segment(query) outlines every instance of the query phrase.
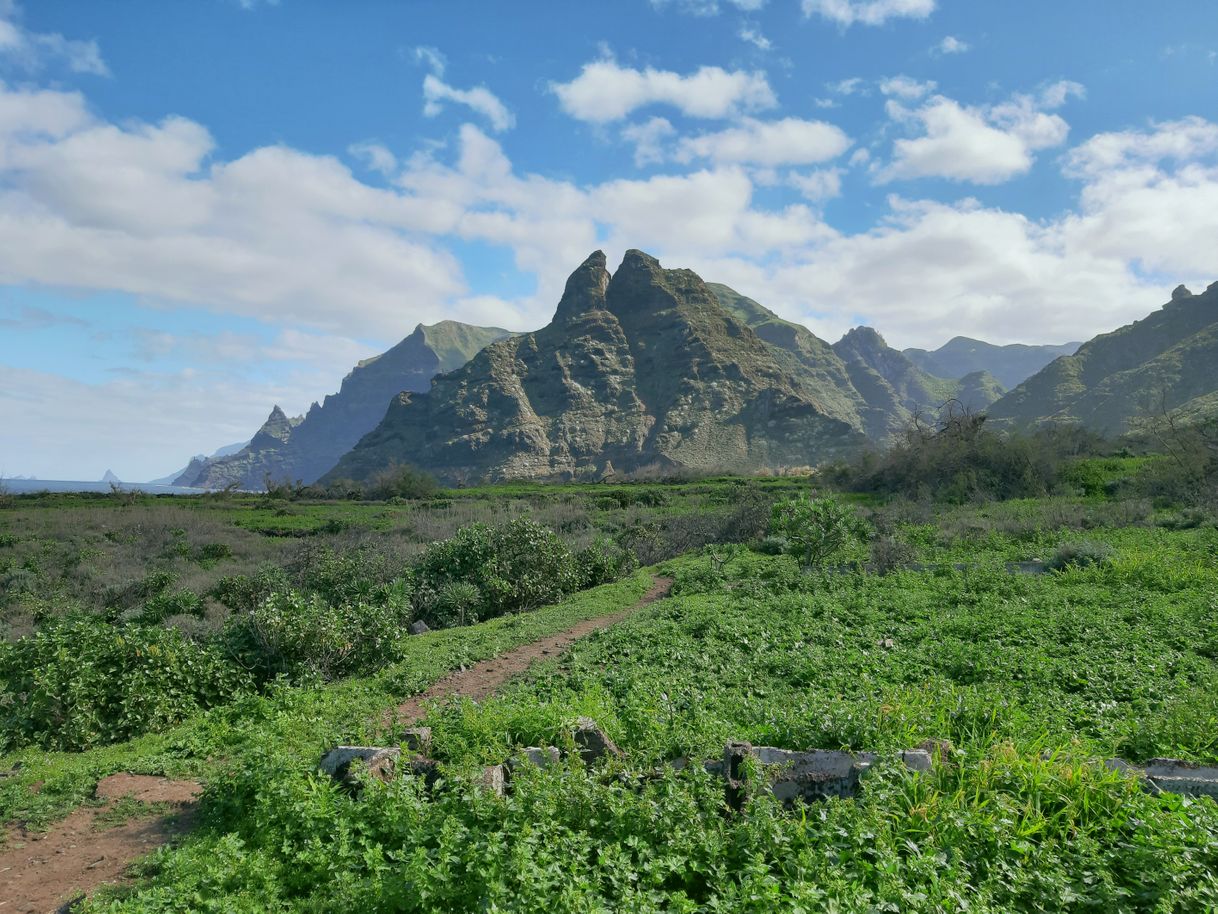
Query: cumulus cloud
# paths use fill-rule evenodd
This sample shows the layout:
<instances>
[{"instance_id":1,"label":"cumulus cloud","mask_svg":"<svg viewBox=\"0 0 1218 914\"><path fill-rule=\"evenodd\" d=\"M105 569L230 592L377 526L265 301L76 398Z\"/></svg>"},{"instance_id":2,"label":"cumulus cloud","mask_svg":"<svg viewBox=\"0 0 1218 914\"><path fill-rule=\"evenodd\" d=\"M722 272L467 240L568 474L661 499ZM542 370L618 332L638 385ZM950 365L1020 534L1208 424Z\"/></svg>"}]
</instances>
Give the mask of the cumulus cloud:
<instances>
[{"instance_id":1,"label":"cumulus cloud","mask_svg":"<svg viewBox=\"0 0 1218 914\"><path fill-rule=\"evenodd\" d=\"M657 104L674 107L689 117L716 119L774 107L777 101L764 73L739 70L728 71L716 66L705 66L687 75L648 67L642 70L622 66L612 59L602 59L584 65L579 75L568 83L551 83L550 88L557 96L563 110L572 117L592 123L606 123L623 119L636 109Z\"/></svg>"},{"instance_id":2,"label":"cumulus cloud","mask_svg":"<svg viewBox=\"0 0 1218 914\"><path fill-rule=\"evenodd\" d=\"M788 182L794 187L806 198L815 203L820 203L841 196L841 178L844 170L837 168L829 168L816 170L803 174L794 172L789 175Z\"/></svg>"},{"instance_id":3,"label":"cumulus cloud","mask_svg":"<svg viewBox=\"0 0 1218 914\"><path fill-rule=\"evenodd\" d=\"M33 72L55 64L63 65L72 73L108 76L110 72L95 40L71 40L59 33L38 33L29 31L20 24L21 9L14 3L0 3L0 61Z\"/></svg>"},{"instance_id":4,"label":"cumulus cloud","mask_svg":"<svg viewBox=\"0 0 1218 914\"><path fill-rule=\"evenodd\" d=\"M964 53L971 49L971 45L967 42L950 35L943 38L935 47L933 51L938 54L945 55Z\"/></svg>"},{"instance_id":5,"label":"cumulus cloud","mask_svg":"<svg viewBox=\"0 0 1218 914\"><path fill-rule=\"evenodd\" d=\"M936 0L802 0L802 9L805 16L818 15L838 24L844 28L856 24L875 26L881 25L890 19L901 18L926 19L936 8Z\"/></svg>"},{"instance_id":6,"label":"cumulus cloud","mask_svg":"<svg viewBox=\"0 0 1218 914\"><path fill-rule=\"evenodd\" d=\"M771 41L757 27L745 24L741 26L738 32L738 37L743 41L752 45L762 51L767 51L771 50L773 46Z\"/></svg>"},{"instance_id":7,"label":"cumulus cloud","mask_svg":"<svg viewBox=\"0 0 1218 914\"><path fill-rule=\"evenodd\" d=\"M658 10L673 8L684 13L697 16L717 16L726 5L742 11L756 11L765 6L767 0L723 0L722 4L720 0L651 0L652 6Z\"/></svg>"},{"instance_id":8,"label":"cumulus cloud","mask_svg":"<svg viewBox=\"0 0 1218 914\"><path fill-rule=\"evenodd\" d=\"M937 84L933 81L922 82L904 75L900 75L880 80L879 89L884 96L894 96L908 101L920 99L934 90Z\"/></svg>"},{"instance_id":9,"label":"cumulus cloud","mask_svg":"<svg viewBox=\"0 0 1218 914\"><path fill-rule=\"evenodd\" d=\"M466 90L457 89L449 85L433 73L425 77L423 86L424 102L424 114L430 117L437 116L443 109L445 101L466 106L485 117L496 132L501 132L514 126L515 118L511 111L491 92L486 88L481 86Z\"/></svg>"},{"instance_id":10,"label":"cumulus cloud","mask_svg":"<svg viewBox=\"0 0 1218 914\"><path fill-rule=\"evenodd\" d=\"M1081 94L1082 87L1074 83L1063 82L1051 85L1036 96L1020 94L999 105L970 107L941 95L933 96L920 108L910 109L893 100L886 104L891 119L921 133L914 138L899 139L894 142L892 163L878 171L878 180L884 182L905 178L937 177L980 184L997 184L1029 171L1034 161L1033 152L1060 145L1066 140L1070 128L1064 119L1047 111L1062 105L1071 95Z\"/></svg>"},{"instance_id":11,"label":"cumulus cloud","mask_svg":"<svg viewBox=\"0 0 1218 914\"><path fill-rule=\"evenodd\" d=\"M701 158L720 163L753 164L764 166L801 165L823 162L841 155L851 144L849 137L839 128L829 123L789 117L774 121L763 121L745 118L738 125L721 131L683 138L678 145L675 156L678 161L686 162Z\"/></svg>"},{"instance_id":12,"label":"cumulus cloud","mask_svg":"<svg viewBox=\"0 0 1218 914\"><path fill-rule=\"evenodd\" d=\"M676 136L677 131L667 119L660 117L653 117L643 123L629 126L623 129L621 136L635 146L634 161L637 167L663 162L668 157L670 141Z\"/></svg>"},{"instance_id":13,"label":"cumulus cloud","mask_svg":"<svg viewBox=\"0 0 1218 914\"><path fill-rule=\"evenodd\" d=\"M353 144L348 147L348 153L361 162L369 169L387 176L393 174L397 169L398 164L396 156L386 147L382 144L369 141Z\"/></svg>"}]
</instances>

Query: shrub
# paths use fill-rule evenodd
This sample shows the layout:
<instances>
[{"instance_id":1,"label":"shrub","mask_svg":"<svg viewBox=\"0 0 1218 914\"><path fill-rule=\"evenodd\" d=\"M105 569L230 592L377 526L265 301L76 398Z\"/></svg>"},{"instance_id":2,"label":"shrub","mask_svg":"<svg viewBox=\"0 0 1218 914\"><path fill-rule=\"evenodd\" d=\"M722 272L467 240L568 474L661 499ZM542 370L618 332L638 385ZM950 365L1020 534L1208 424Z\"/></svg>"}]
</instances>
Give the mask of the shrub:
<instances>
[{"instance_id":1,"label":"shrub","mask_svg":"<svg viewBox=\"0 0 1218 914\"><path fill-rule=\"evenodd\" d=\"M289 589L289 583L286 573L279 566L267 563L261 566L254 575L235 575L222 577L210 591L210 596L231 609L241 611L251 611L269 597L273 592Z\"/></svg>"},{"instance_id":2,"label":"shrub","mask_svg":"<svg viewBox=\"0 0 1218 914\"><path fill-rule=\"evenodd\" d=\"M638 559L634 552L610 540L601 539L581 550L575 557L575 563L580 579L578 585L580 589L596 586L617 580L637 569Z\"/></svg>"},{"instance_id":3,"label":"shrub","mask_svg":"<svg viewBox=\"0 0 1218 914\"><path fill-rule=\"evenodd\" d=\"M891 536L877 537L871 544L870 553L870 564L876 573L883 575L908 567L916 561L917 555L915 548L909 543Z\"/></svg>"},{"instance_id":4,"label":"shrub","mask_svg":"<svg viewBox=\"0 0 1218 914\"><path fill-rule=\"evenodd\" d=\"M195 559L199 564L207 566L212 565L222 560L233 557L232 547L226 543L213 542L202 545L196 552Z\"/></svg>"},{"instance_id":5,"label":"shrub","mask_svg":"<svg viewBox=\"0 0 1218 914\"><path fill-rule=\"evenodd\" d=\"M580 577L572 554L552 530L528 518L521 518L493 526L479 523L460 528L452 538L431 545L419 559L413 571L416 614L430 625L444 625L439 601L441 593L453 582L468 582L477 588L480 597L475 611L479 620L555 602L580 587Z\"/></svg>"},{"instance_id":6,"label":"shrub","mask_svg":"<svg viewBox=\"0 0 1218 914\"><path fill-rule=\"evenodd\" d=\"M1061 544L1047 563L1047 567L1053 570L1059 571L1069 567L1085 568L1106 563L1111 559L1113 552L1112 547L1105 543L1093 541L1080 541Z\"/></svg>"},{"instance_id":7,"label":"shrub","mask_svg":"<svg viewBox=\"0 0 1218 914\"><path fill-rule=\"evenodd\" d=\"M272 594L255 609L230 617L224 631L223 639L232 656L262 684L283 674L293 681L316 679L326 681L353 673L369 671L389 661L410 617L409 609L400 602L355 603L332 606L318 595L289 590Z\"/></svg>"},{"instance_id":8,"label":"shrub","mask_svg":"<svg viewBox=\"0 0 1218 914\"><path fill-rule=\"evenodd\" d=\"M406 585L403 579L408 570L392 557L366 548L340 552L327 548L307 547L299 553L289 567L289 572L299 589L317 594L330 603L378 602L399 598Z\"/></svg>"},{"instance_id":9,"label":"shrub","mask_svg":"<svg viewBox=\"0 0 1218 914\"><path fill-rule=\"evenodd\" d=\"M201 710L227 702L251 685L247 676L213 649L191 643L177 631L136 625L113 626L90 616L50 622L38 632L0 649L0 752L31 744L59 751L75 751L128 739L175 725Z\"/></svg>"},{"instance_id":10,"label":"shrub","mask_svg":"<svg viewBox=\"0 0 1218 914\"><path fill-rule=\"evenodd\" d=\"M372 476L365 490L366 497L383 500L392 498L415 499L427 498L435 493L439 487L435 478L423 471L409 465L392 464Z\"/></svg>"},{"instance_id":11,"label":"shrub","mask_svg":"<svg viewBox=\"0 0 1218 914\"><path fill-rule=\"evenodd\" d=\"M857 514L853 508L830 496L817 499L798 497L773 505L770 534L786 538L787 552L798 560L804 569L822 564L851 546L865 542L871 535L870 525Z\"/></svg>"},{"instance_id":12,"label":"shrub","mask_svg":"<svg viewBox=\"0 0 1218 914\"><path fill-rule=\"evenodd\" d=\"M135 620L144 624L158 624L175 615L201 616L203 609L202 599L190 590L183 589L172 593L166 591L149 598Z\"/></svg>"}]
</instances>

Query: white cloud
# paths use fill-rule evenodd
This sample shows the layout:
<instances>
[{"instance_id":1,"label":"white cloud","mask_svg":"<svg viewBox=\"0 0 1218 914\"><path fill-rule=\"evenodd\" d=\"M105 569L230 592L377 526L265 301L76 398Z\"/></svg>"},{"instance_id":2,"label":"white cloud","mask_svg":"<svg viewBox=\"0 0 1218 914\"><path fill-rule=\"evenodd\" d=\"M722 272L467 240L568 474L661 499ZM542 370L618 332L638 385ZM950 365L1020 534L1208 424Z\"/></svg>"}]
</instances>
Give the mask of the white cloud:
<instances>
[{"instance_id":1,"label":"white cloud","mask_svg":"<svg viewBox=\"0 0 1218 914\"><path fill-rule=\"evenodd\" d=\"M395 173L398 165L396 156L384 145L369 141L350 145L347 152L371 170L389 176Z\"/></svg>"},{"instance_id":2,"label":"white cloud","mask_svg":"<svg viewBox=\"0 0 1218 914\"><path fill-rule=\"evenodd\" d=\"M943 38L934 48L934 52L942 55L946 55L964 53L970 50L971 45L967 42L950 35Z\"/></svg>"},{"instance_id":3,"label":"white cloud","mask_svg":"<svg viewBox=\"0 0 1218 914\"><path fill-rule=\"evenodd\" d=\"M624 118L636 109L655 104L673 106L689 117L704 118L727 118L745 112L771 108L777 103L764 72L728 71L716 66L705 66L688 75L651 68L640 70L621 66L613 59L602 59L584 65L579 76L567 83L550 83L565 113L580 120L596 123L606 123Z\"/></svg>"},{"instance_id":4,"label":"white cloud","mask_svg":"<svg viewBox=\"0 0 1218 914\"><path fill-rule=\"evenodd\" d=\"M1060 145L1067 139L1069 127L1064 118L1041 109L1060 107L1071 95L1081 94L1082 87L1072 83L1056 83L1043 90L1038 96L1016 95L1006 102L988 107L968 107L941 95L933 96L921 108L909 109L894 101L887 102L887 111L892 119L920 132L919 136L894 141L892 162L876 174L881 182L905 178L937 177L980 184L998 184L1031 169L1036 151Z\"/></svg>"},{"instance_id":5,"label":"white cloud","mask_svg":"<svg viewBox=\"0 0 1218 914\"><path fill-rule=\"evenodd\" d=\"M59 33L38 33L27 30L18 22L22 10L14 3L0 4L0 59L33 73L51 64L62 64L72 73L108 76L110 72L100 53L100 49L95 40L69 40Z\"/></svg>"},{"instance_id":6,"label":"white cloud","mask_svg":"<svg viewBox=\"0 0 1218 914\"><path fill-rule=\"evenodd\" d=\"M677 146L676 160L686 162L700 157L719 163L750 164L769 166L812 164L829 160L843 153L851 144L850 139L840 128L822 121L811 121L790 117L775 121L742 120L739 125L724 130L683 139Z\"/></svg>"},{"instance_id":7,"label":"white cloud","mask_svg":"<svg viewBox=\"0 0 1218 914\"><path fill-rule=\"evenodd\" d=\"M869 90L869 85L867 81L860 77L847 78L831 83L826 83L826 88L830 91L836 94L849 96L855 94L868 94Z\"/></svg>"},{"instance_id":8,"label":"white cloud","mask_svg":"<svg viewBox=\"0 0 1218 914\"><path fill-rule=\"evenodd\" d=\"M440 77L444 75L447 65L447 58L439 49L431 46L418 46L413 49L416 61L424 65L435 75Z\"/></svg>"},{"instance_id":9,"label":"white cloud","mask_svg":"<svg viewBox=\"0 0 1218 914\"><path fill-rule=\"evenodd\" d=\"M925 19L936 9L936 0L802 0L802 9L805 16L818 15L845 27L855 24L878 26L893 18Z\"/></svg>"},{"instance_id":10,"label":"white cloud","mask_svg":"<svg viewBox=\"0 0 1218 914\"><path fill-rule=\"evenodd\" d=\"M895 96L908 101L920 99L934 90L937 84L933 81L921 82L904 74L880 80L879 89L884 96Z\"/></svg>"},{"instance_id":11,"label":"white cloud","mask_svg":"<svg viewBox=\"0 0 1218 914\"><path fill-rule=\"evenodd\" d=\"M820 203L841 196L841 179L843 172L841 168L829 168L816 170L803 174L792 172L787 180L806 198L815 203Z\"/></svg>"},{"instance_id":12,"label":"white cloud","mask_svg":"<svg viewBox=\"0 0 1218 914\"><path fill-rule=\"evenodd\" d=\"M514 126L515 118L511 111L489 90L481 86L466 90L457 89L447 84L434 74L429 74L425 77L423 86L424 102L424 114L429 117L437 116L443 109L443 102L452 102L466 106L487 118L492 128L499 133Z\"/></svg>"},{"instance_id":13,"label":"white cloud","mask_svg":"<svg viewBox=\"0 0 1218 914\"><path fill-rule=\"evenodd\" d=\"M668 147L671 140L676 134L676 130L668 120L661 117L653 117L641 124L629 126L623 129L622 136L635 146L634 159L636 166L641 167L662 162L668 157Z\"/></svg>"},{"instance_id":14,"label":"white cloud","mask_svg":"<svg viewBox=\"0 0 1218 914\"><path fill-rule=\"evenodd\" d=\"M740 39L752 45L762 51L767 51L771 50L773 46L771 41L756 27L745 24L741 26L738 35Z\"/></svg>"},{"instance_id":15,"label":"white cloud","mask_svg":"<svg viewBox=\"0 0 1218 914\"><path fill-rule=\"evenodd\" d=\"M698 16L711 16L718 15L723 7L719 0L651 0L651 4L655 9L660 10L672 7L683 13ZM723 2L739 10L749 12L758 10L765 6L767 0L723 0Z\"/></svg>"}]
</instances>

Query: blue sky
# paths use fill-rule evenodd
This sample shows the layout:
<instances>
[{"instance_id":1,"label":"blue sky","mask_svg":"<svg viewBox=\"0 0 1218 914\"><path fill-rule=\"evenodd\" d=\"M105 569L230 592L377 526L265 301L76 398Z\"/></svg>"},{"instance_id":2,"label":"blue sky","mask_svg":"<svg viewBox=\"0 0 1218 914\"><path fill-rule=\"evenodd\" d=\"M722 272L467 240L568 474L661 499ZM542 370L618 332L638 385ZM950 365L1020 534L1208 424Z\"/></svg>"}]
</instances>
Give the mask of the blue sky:
<instances>
[{"instance_id":1,"label":"blue sky","mask_svg":"<svg viewBox=\"0 0 1218 914\"><path fill-rule=\"evenodd\" d=\"M960 332L998 342L1085 339L1158 307L1178 282L1204 287L1218 274L1218 4L1194 1L1084 0L1008 3L955 0L642 0L535 3L206 0L190 3L0 2L0 474L95 479L108 467L132 481L164 474L196 453L249 437L275 402L296 413L334 389L354 361L389 347L419 323L446 318L532 330L548 321L567 273L598 246L615 262L631 246L731 285L831 341L857 322L873 324L896 346L936 346Z\"/></svg>"}]
</instances>

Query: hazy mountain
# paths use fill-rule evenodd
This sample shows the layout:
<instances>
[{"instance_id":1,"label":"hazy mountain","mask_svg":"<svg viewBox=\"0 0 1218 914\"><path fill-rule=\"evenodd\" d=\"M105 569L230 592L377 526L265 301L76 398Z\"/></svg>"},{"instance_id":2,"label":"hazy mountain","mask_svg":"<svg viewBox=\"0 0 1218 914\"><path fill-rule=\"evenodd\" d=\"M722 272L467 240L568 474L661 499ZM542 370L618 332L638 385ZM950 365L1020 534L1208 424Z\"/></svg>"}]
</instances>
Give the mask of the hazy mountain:
<instances>
[{"instance_id":1,"label":"hazy mountain","mask_svg":"<svg viewBox=\"0 0 1218 914\"><path fill-rule=\"evenodd\" d=\"M483 347L510 334L505 329L470 326L450 320L429 326L419 325L408 337L382 355L360 362L343 380L338 392L313 405L305 416L290 420L277 405L256 435L236 453L219 458L194 461L172 484L206 488L220 488L234 484L243 489L262 489L267 479L277 482L314 482L383 418L388 405L402 391L425 391L434 375L458 368Z\"/></svg>"},{"instance_id":2,"label":"hazy mountain","mask_svg":"<svg viewBox=\"0 0 1218 914\"><path fill-rule=\"evenodd\" d=\"M989 410L992 421L1023 429L1047 422L1079 423L1102 433L1117 434L1128 430L1133 421L1169 410L1212 414L1218 404L1218 283L1213 283L1199 296L1180 285L1167 304L1147 317L1084 343L1074 355L1059 358L996 402Z\"/></svg>"},{"instance_id":3,"label":"hazy mountain","mask_svg":"<svg viewBox=\"0 0 1218 914\"><path fill-rule=\"evenodd\" d=\"M595 477L610 471L629 472L651 466L741 470L808 464L852 453L866 442L846 392L827 384L819 397L791 355L766 342L691 270L664 270L653 257L632 249L611 278L602 252L593 253L570 277L551 323L541 330L493 343L459 370L435 378L429 393L403 393L382 420L325 478L366 478L394 462L417 464L449 484L498 479ZM817 368L831 376L840 369L831 360Z\"/></svg>"},{"instance_id":4,"label":"hazy mountain","mask_svg":"<svg viewBox=\"0 0 1218 914\"><path fill-rule=\"evenodd\" d=\"M121 482L117 475L111 470L107 469L99 482L117 484Z\"/></svg>"},{"instance_id":5,"label":"hazy mountain","mask_svg":"<svg viewBox=\"0 0 1218 914\"><path fill-rule=\"evenodd\" d=\"M917 366L930 375L946 378L961 378L977 371L987 371L1006 389L1015 387L1060 356L1074 354L1082 343L1074 342L1058 345L1032 345L1020 344L998 345L958 335L936 350L930 351L914 348L904 350L904 354Z\"/></svg>"},{"instance_id":6,"label":"hazy mountain","mask_svg":"<svg viewBox=\"0 0 1218 914\"><path fill-rule=\"evenodd\" d=\"M242 442L225 446L218 449L209 456L202 454L196 455L187 466L164 476L147 482L148 485L173 485L177 479L190 470L190 465L196 462L201 464L209 459L221 458L238 452L248 444L248 442Z\"/></svg>"}]
</instances>

